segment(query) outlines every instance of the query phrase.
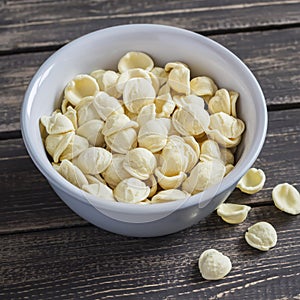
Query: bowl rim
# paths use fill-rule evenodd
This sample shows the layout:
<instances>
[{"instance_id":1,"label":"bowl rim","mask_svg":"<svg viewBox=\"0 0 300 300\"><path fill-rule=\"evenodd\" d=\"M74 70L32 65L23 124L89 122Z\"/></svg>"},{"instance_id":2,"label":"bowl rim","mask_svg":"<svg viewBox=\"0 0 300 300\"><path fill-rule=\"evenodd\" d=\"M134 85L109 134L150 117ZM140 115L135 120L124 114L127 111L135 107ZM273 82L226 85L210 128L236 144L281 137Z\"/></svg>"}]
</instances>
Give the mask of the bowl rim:
<instances>
[{"instance_id":1,"label":"bowl rim","mask_svg":"<svg viewBox=\"0 0 300 300\"><path fill-rule=\"evenodd\" d=\"M197 205L207 202L210 198L230 189L247 171L254 163L262 149L266 136L268 120L267 108L264 95L260 86L257 80L245 63L229 50L217 42L200 34L184 29L172 26L155 24L130 24L126 25L118 25L94 31L75 39L62 47L45 60L33 77L26 91L22 104L20 120L22 137L27 150L34 163L39 170L50 183L59 189L63 189L65 193L79 201L82 201L87 204L91 201L99 203L102 209L115 212L121 212L125 214L142 214L172 212L176 210ZM261 130L256 136L250 149L247 157L242 165L237 163L236 167L217 185L214 185L200 193L190 196L187 202L186 199L163 203L147 205L134 205L126 203L105 201L99 201L99 198L84 191L76 187L61 176L52 166L50 161L46 162L36 154L31 142L32 138L29 133L28 121L30 117L28 113L28 107L32 98L32 93L37 82L41 77L43 73L55 60L59 56L67 49L75 47L77 44L92 38L96 35L104 33L113 35L115 31L130 30L134 28L138 29L159 30L167 31L169 34L178 33L190 38L196 39L209 46L213 46L216 51L221 52L230 60L236 64L239 64L241 69L247 76L254 86L259 97L257 97L261 104L260 111L262 117L261 124ZM216 192L216 186L218 187Z\"/></svg>"}]
</instances>

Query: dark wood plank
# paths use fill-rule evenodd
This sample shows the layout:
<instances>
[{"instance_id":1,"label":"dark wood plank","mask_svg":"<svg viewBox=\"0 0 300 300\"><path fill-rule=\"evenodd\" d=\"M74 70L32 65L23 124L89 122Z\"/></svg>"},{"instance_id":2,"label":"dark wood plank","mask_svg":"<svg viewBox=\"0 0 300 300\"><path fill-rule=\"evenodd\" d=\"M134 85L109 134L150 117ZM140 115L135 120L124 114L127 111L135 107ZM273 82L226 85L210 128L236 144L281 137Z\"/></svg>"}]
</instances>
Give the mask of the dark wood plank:
<instances>
[{"instance_id":1,"label":"dark wood plank","mask_svg":"<svg viewBox=\"0 0 300 300\"><path fill-rule=\"evenodd\" d=\"M52 228L68 227L87 224L87 222L76 215L61 201L38 170L37 170L28 156L23 154L25 151L24 146L20 140L8 140L8 142L17 141L19 145L13 145L21 148L16 150L16 154L23 153L20 155L1 159L0 163L2 172L1 179L1 190L0 227L0 233L5 233L22 231L26 230L30 227L31 230L38 230ZM1 142L1 147L5 145L5 142ZM9 151L9 147L5 148Z\"/></svg>"},{"instance_id":2,"label":"dark wood plank","mask_svg":"<svg viewBox=\"0 0 300 300\"><path fill-rule=\"evenodd\" d=\"M37 170L26 153L21 139L0 141L0 166L2 171L0 175L1 188L2 194L0 202L0 233L5 234L15 232L46 229L64 227L69 227L88 224L86 222L72 213L54 193L43 176ZM261 168L266 172L267 180L264 189L255 195L246 195L237 190L232 194L228 201L235 203L242 203L254 206L267 204L272 205L271 191L274 186L283 182L288 182L296 186L300 191L300 162L299 151L300 135L299 118L300 108L294 110L276 111L269 113L269 129L267 138L262 152L255 164L256 167Z\"/></svg>"},{"instance_id":3,"label":"dark wood plank","mask_svg":"<svg viewBox=\"0 0 300 300\"><path fill-rule=\"evenodd\" d=\"M204 33L211 32L257 28L274 26L299 24L300 20L299 12L300 8L299 1L293 0L278 1L268 0L263 1L259 0L243 1L239 0L227 1L191 0L182 2L175 0L162 1L158 0L144 0L137 3L133 0L123 1L119 0L85 1L84 6L80 0L74 1L18 1L4 1L0 15L1 25L1 40L0 51L19 51L23 48L44 47L63 44L79 36L98 29L116 25L132 23L153 23L173 25Z\"/></svg>"},{"instance_id":4,"label":"dark wood plank","mask_svg":"<svg viewBox=\"0 0 300 300\"><path fill-rule=\"evenodd\" d=\"M5 299L120 299L231 299L292 299L300 294L299 278L300 272L300 216L291 216L280 211L274 207L265 206L252 209L245 223L237 225L226 224L214 213L207 219L184 231L164 237L143 239L125 237L109 233L92 226L1 236L0 256L1 260L0 271L0 298ZM233 265L232 270L226 278L216 282L203 280L198 271L197 262L199 255L208 248L215 248L229 256ZM244 233L250 225L262 220L270 222L276 229L278 234L278 244L268 252L261 252L249 246L244 239Z\"/></svg>"},{"instance_id":5,"label":"dark wood plank","mask_svg":"<svg viewBox=\"0 0 300 300\"><path fill-rule=\"evenodd\" d=\"M240 57L247 64L257 77L264 91L268 106L281 105L300 105L300 76L299 72L300 64L300 45L298 39L300 32L300 28L293 29L289 29L261 32L243 33L211 36L215 41L219 42L230 49ZM0 85L1 89L0 100L0 132L7 132L20 129L19 119L20 109L23 98L27 85L40 64L52 53L50 52L42 52L40 53L30 53L4 56L0 56Z\"/></svg>"}]
</instances>

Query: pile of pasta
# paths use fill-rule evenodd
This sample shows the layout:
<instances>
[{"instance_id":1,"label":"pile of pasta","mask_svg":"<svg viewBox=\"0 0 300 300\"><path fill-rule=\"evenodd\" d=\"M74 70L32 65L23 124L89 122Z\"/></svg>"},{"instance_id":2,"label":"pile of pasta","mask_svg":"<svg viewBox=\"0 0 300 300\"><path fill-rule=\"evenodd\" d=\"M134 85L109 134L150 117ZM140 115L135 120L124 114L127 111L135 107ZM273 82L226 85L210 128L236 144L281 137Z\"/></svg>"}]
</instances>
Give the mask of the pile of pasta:
<instances>
[{"instance_id":1,"label":"pile of pasta","mask_svg":"<svg viewBox=\"0 0 300 300\"><path fill-rule=\"evenodd\" d=\"M140 204L159 203L187 198L191 195L198 193L217 183L234 168L234 152L242 137L245 127L244 122L237 117L236 104L239 94L235 91L229 91L223 87L219 89L213 79L206 76L191 77L189 67L181 62L169 62L163 68L154 66L151 56L141 52L129 52L118 61L118 72L110 70L96 70L89 74L81 74L72 79L65 88L61 108L54 111L51 116L41 116L41 130L46 150L51 157L53 166L63 177L76 186L87 192L106 200Z\"/></svg>"}]
</instances>

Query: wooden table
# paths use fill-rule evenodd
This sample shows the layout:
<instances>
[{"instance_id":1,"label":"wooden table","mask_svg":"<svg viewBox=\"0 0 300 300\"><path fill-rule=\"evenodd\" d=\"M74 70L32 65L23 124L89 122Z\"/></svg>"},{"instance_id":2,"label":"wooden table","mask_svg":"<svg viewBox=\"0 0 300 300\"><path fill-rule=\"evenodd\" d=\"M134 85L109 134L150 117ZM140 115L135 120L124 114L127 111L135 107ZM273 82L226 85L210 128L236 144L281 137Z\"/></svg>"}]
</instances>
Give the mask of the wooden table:
<instances>
[{"instance_id":1,"label":"wooden table","mask_svg":"<svg viewBox=\"0 0 300 300\"><path fill-rule=\"evenodd\" d=\"M299 0L276 1L243 0L221 1L196 0L192 1L131 0L67 1L17 0L5 1L0 2L0 28L1 32L0 55L1 114L0 131L1 198L0 209L0 299L212 299L300 299L300 216L292 216L280 211L272 203L271 192L276 183L289 182L300 190L300 76L299 72L300 66L300 4ZM94 227L73 213L55 194L33 164L26 151L20 133L19 115L24 92L35 71L50 54L71 40L91 31L115 25L130 23L155 23L172 25L192 30L207 36L229 48L245 62L257 77L265 94L269 113L269 126L265 145L254 166L265 170L267 179L264 189L255 195L248 196L235 189L228 201L250 205L253 209L245 222L239 225L230 225L222 221L215 213L191 228L169 236L154 238L133 238L116 235ZM230 256L233 266L232 271L225 279L215 282L203 280L198 271L197 260L201 252L209 248L215 248ZM270 222L277 229L278 241L276 247L267 252L261 252L249 246L244 239L244 233L250 225L262 220Z\"/></svg>"}]
</instances>

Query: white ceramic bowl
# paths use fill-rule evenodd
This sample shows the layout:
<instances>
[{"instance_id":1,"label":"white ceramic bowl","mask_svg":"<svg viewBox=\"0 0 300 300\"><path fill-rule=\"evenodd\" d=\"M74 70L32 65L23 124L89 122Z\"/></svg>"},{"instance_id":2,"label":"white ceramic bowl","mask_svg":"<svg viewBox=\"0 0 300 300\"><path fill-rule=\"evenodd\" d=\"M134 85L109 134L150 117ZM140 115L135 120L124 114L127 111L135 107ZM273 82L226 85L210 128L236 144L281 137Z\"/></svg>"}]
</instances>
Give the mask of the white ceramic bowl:
<instances>
[{"instance_id":1,"label":"white ceramic bowl","mask_svg":"<svg viewBox=\"0 0 300 300\"><path fill-rule=\"evenodd\" d=\"M253 75L243 62L227 49L215 42L198 34L185 30L173 27L158 25L143 24L118 26L101 30L91 33L73 41L56 52L42 65L33 78L26 92L21 113L21 130L26 147L33 161L58 195L70 208L83 218L99 227L119 234L144 237L166 235L189 227L208 215L222 202L230 195L239 180L252 165L256 159L263 145L267 127L267 111L264 96L258 83ZM147 52L154 60L156 65L163 66L166 62L175 61L182 61L189 65L192 70L192 75L206 75L212 77L220 87L225 87L239 92L238 111L239 116L246 124L246 130L238 150L238 161L235 168L218 186L214 186L199 194L194 195L187 200L153 205L137 205L104 201L82 191L67 181L53 169L47 157L41 138L39 128L39 120L42 115L50 115L54 109L59 107L59 102L65 85L76 75L82 73L87 73L98 68L117 70L117 63L120 57L130 50Z\"/></svg>"}]
</instances>

